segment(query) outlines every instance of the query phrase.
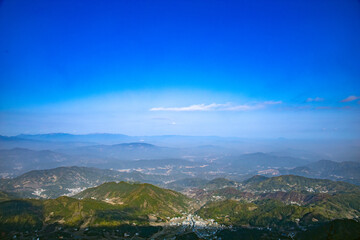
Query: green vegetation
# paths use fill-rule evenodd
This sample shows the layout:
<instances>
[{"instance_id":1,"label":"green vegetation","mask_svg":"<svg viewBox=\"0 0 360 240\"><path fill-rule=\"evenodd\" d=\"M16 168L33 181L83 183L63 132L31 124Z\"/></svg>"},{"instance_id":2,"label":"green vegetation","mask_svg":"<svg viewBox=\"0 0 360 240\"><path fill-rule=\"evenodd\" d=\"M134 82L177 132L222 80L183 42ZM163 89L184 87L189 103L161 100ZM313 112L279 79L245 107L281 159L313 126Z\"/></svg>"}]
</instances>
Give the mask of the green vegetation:
<instances>
[{"instance_id":1,"label":"green vegetation","mask_svg":"<svg viewBox=\"0 0 360 240\"><path fill-rule=\"evenodd\" d=\"M44 214L43 206L41 202L37 200L12 200L6 201L0 203L0 231L24 230L23 231L27 230L36 229L40 228L43 224L43 220Z\"/></svg>"},{"instance_id":2,"label":"green vegetation","mask_svg":"<svg viewBox=\"0 0 360 240\"><path fill-rule=\"evenodd\" d=\"M205 188L210 190L223 188L226 187L236 187L237 185L238 184L234 181L224 178L217 178L208 182L204 187Z\"/></svg>"},{"instance_id":3,"label":"green vegetation","mask_svg":"<svg viewBox=\"0 0 360 240\"><path fill-rule=\"evenodd\" d=\"M256 175L242 182L244 184L258 183L264 181L268 179L269 178L261 175Z\"/></svg>"},{"instance_id":4,"label":"green vegetation","mask_svg":"<svg viewBox=\"0 0 360 240\"><path fill-rule=\"evenodd\" d=\"M283 227L296 225L295 221L303 216L310 211L310 209L301 207L296 205L287 205L279 201L273 200L264 200L259 202L253 203L240 202L232 200L224 200L226 201L214 202L207 204L197 211L197 214L204 218L211 218L221 223L228 225L247 226L245 225L264 227Z\"/></svg>"},{"instance_id":5,"label":"green vegetation","mask_svg":"<svg viewBox=\"0 0 360 240\"><path fill-rule=\"evenodd\" d=\"M301 232L303 227L307 228L315 234L319 235L319 239L326 239L321 231L327 232L336 239L340 236L338 232L349 235L358 233L354 230L358 222L350 222L348 231L343 221L337 222L333 219L357 219L360 214L360 192L359 187L348 183L286 175L278 177L268 178L257 176L241 183L221 178L205 182L199 179L191 180L185 184L201 184L201 189L193 189L198 202L188 198L180 193L148 184L121 182L108 182L92 188L87 189L79 193L72 198L63 196L55 199L14 199L14 196L5 192L0 192L0 232L22 232L49 231L52 235L45 235L51 238L57 238L62 237L70 239L76 236L75 230L63 232L55 229L81 229L83 236L89 236L102 238L123 236L125 232L120 233L115 230L124 226L135 227L148 225L154 235L159 229L150 228L150 223L162 223L173 217L180 216L186 212L191 214L199 202L206 203L194 213L205 219L213 219L220 224L236 226L216 233L224 237L234 234L233 236L244 234L250 238L266 237L278 237L280 232L288 234L292 231ZM192 233L185 231L176 237L185 239L195 237ZM274 232L268 231L267 227L274 228ZM169 234L165 230L158 234ZM306 238L307 234L299 235ZM337 229L335 233L332 229Z\"/></svg>"},{"instance_id":6,"label":"green vegetation","mask_svg":"<svg viewBox=\"0 0 360 240\"><path fill-rule=\"evenodd\" d=\"M356 240L360 239L360 222L358 221L347 219L338 219L333 221L318 225L310 228L306 231L298 233L296 237L300 240L316 239L319 240L326 240L330 239L335 240L341 240L345 239L350 240Z\"/></svg>"},{"instance_id":7,"label":"green vegetation","mask_svg":"<svg viewBox=\"0 0 360 240\"><path fill-rule=\"evenodd\" d=\"M200 188L204 186L204 185L208 183L208 180L203 179L199 178L184 178L186 179L182 179L174 181L166 185L167 187L168 188L173 189L177 191L179 191L183 190L187 188Z\"/></svg>"},{"instance_id":8,"label":"green vegetation","mask_svg":"<svg viewBox=\"0 0 360 240\"><path fill-rule=\"evenodd\" d=\"M12 199L13 198L15 197L11 194L1 191L0 192L0 202Z\"/></svg>"},{"instance_id":9,"label":"green vegetation","mask_svg":"<svg viewBox=\"0 0 360 240\"><path fill-rule=\"evenodd\" d=\"M190 201L191 200L179 193L171 190L160 188L150 184L142 184L122 182L117 183L113 182L105 183L97 187L88 189L74 196L81 199L86 198L90 198L107 202L125 207L131 208L135 211L142 215L153 214L163 219L166 216L177 216L182 211L187 211Z\"/></svg>"},{"instance_id":10,"label":"green vegetation","mask_svg":"<svg viewBox=\"0 0 360 240\"><path fill-rule=\"evenodd\" d=\"M7 231L13 229L23 230L30 229L37 229L44 225L57 224L74 227L84 227L91 226L95 227L104 226L111 227L125 224L148 225L151 217L156 221L164 221L169 217L180 216L180 212L188 210L190 200L181 194L171 190L164 189L148 184L132 184L123 182L117 183L112 182L101 185L99 187L88 189L77 196L84 199L77 199L63 196L55 199L41 200L14 200L4 201L0 203L0 223L2 231Z\"/></svg>"},{"instance_id":11,"label":"green vegetation","mask_svg":"<svg viewBox=\"0 0 360 240\"><path fill-rule=\"evenodd\" d=\"M209 191L198 192L198 197L202 199L212 200L213 202L210 201L197 211L197 214L204 218L211 218L223 224L239 226L270 227L279 229L290 228L296 228L299 224L303 226L309 226L326 222L336 219L348 219L357 218L360 214L360 194L359 187L354 185L342 182L334 182L329 180L313 179L290 175L270 178L256 176L243 182L239 189L231 188L225 188Z\"/></svg>"},{"instance_id":12,"label":"green vegetation","mask_svg":"<svg viewBox=\"0 0 360 240\"><path fill-rule=\"evenodd\" d=\"M246 225L268 227L266 226L276 227L280 227L295 225L298 223L305 225L312 224L316 222L322 222L340 218L351 218L359 216L360 212L360 196L357 194L337 194L339 195L332 196L311 204L300 206L293 204L286 204L278 200L268 199L255 201L251 203L231 200L227 200L215 202L211 202L203 206L197 213L204 218L212 218L222 223L229 225Z\"/></svg>"},{"instance_id":13,"label":"green vegetation","mask_svg":"<svg viewBox=\"0 0 360 240\"><path fill-rule=\"evenodd\" d=\"M348 183L342 182L335 182L330 180L320 179L315 179L292 175L281 175L283 176L274 177L262 180L263 181L244 181L243 189L250 191L264 192L281 191L306 191L318 193L343 193L356 192L360 193L360 187Z\"/></svg>"}]
</instances>

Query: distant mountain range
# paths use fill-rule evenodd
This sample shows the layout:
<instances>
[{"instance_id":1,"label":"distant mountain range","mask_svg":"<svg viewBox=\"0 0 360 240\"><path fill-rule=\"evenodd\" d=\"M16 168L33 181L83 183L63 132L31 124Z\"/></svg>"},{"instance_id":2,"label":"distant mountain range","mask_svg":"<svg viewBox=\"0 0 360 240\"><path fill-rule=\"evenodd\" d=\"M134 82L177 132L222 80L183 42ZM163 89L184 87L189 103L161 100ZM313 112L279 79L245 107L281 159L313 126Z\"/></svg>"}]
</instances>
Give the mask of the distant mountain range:
<instances>
[{"instance_id":1,"label":"distant mountain range","mask_svg":"<svg viewBox=\"0 0 360 240\"><path fill-rule=\"evenodd\" d=\"M181 150L159 147L154 145L143 143L125 143L127 144L107 145L99 145L63 150L52 151L48 150L33 150L21 148L6 149L0 150L0 177L12 177L26 172L32 170L40 170L63 166L70 166L75 165L82 166L108 168L123 169L146 167L150 168L154 167L170 165L193 165L194 163L185 159L165 158L165 156L181 157ZM139 159L153 160L151 161L135 161ZM201 166L201 163L196 164Z\"/></svg>"},{"instance_id":2,"label":"distant mountain range","mask_svg":"<svg viewBox=\"0 0 360 240\"><path fill-rule=\"evenodd\" d=\"M120 169L133 169L142 168L147 174L166 174L166 171L170 170L171 174L178 177L203 176L209 175L209 178L222 177L229 175L237 176L241 179L244 174L255 174L261 171L279 174L279 168L291 168L304 165L307 161L291 157L275 156L270 154L262 153L246 154L233 156L221 155L210 153L214 148L210 146L187 149L185 148L173 148L161 147L146 143L124 143L113 145L95 145L53 150L33 150L21 148L6 149L0 150L0 176L5 177L12 177L26 172L32 170L39 170L63 166L70 166L74 165L81 166ZM164 171L167 166L173 167Z\"/></svg>"},{"instance_id":3,"label":"distant mountain range","mask_svg":"<svg viewBox=\"0 0 360 240\"><path fill-rule=\"evenodd\" d=\"M160 147L155 145L146 143L133 142L131 143L126 143L111 145L96 145L80 147L68 149L59 149L58 151L74 156L79 156L91 158L95 157L100 158L114 159L122 161L138 160L143 159L153 159L176 158L182 157L182 150L180 149ZM110 163L113 168L117 167L116 161L113 161Z\"/></svg>"},{"instance_id":4,"label":"distant mountain range","mask_svg":"<svg viewBox=\"0 0 360 240\"><path fill-rule=\"evenodd\" d=\"M110 145L133 142L148 142L157 145L165 145L169 147L185 147L187 148L195 146L210 146L215 143L241 142L241 140L237 138L231 138L204 136L190 136L172 135L150 136L130 136L122 134L109 134L105 133L87 134L78 135L65 133L50 133L48 134L22 134L15 136L8 137L6 136L0 136L0 148L9 148L20 147L34 149L54 149L80 146L101 145Z\"/></svg>"},{"instance_id":5,"label":"distant mountain range","mask_svg":"<svg viewBox=\"0 0 360 240\"><path fill-rule=\"evenodd\" d=\"M199 151L203 153L205 149L209 154L226 155L238 155L251 152L269 152L275 156L287 156L310 161L325 159L347 161L359 161L360 154L358 141L350 140L327 140L319 141L288 139L281 138L275 139L250 139L231 137L203 136L159 135L161 136L130 136L122 134L109 134L105 133L85 134L50 133L48 134L22 134L10 137L4 136L0 136L0 149L7 149L19 147L35 150L50 150L65 149L84 146L101 145L112 145L133 142L144 142L159 146L177 148L187 148L189 153L193 153ZM202 149L198 148L203 145Z\"/></svg>"}]
</instances>

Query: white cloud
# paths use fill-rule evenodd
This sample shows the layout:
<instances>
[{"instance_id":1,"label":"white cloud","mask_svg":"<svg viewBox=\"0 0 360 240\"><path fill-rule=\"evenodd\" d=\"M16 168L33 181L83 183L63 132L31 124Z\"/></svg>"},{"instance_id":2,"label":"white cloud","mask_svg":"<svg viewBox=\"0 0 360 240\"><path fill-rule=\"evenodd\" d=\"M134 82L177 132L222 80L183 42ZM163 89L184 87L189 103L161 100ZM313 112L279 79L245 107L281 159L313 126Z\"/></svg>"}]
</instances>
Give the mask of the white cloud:
<instances>
[{"instance_id":1,"label":"white cloud","mask_svg":"<svg viewBox=\"0 0 360 240\"><path fill-rule=\"evenodd\" d=\"M360 99L360 96L348 96L348 97L340 101L343 102L348 102L353 101L359 99Z\"/></svg>"},{"instance_id":2,"label":"white cloud","mask_svg":"<svg viewBox=\"0 0 360 240\"><path fill-rule=\"evenodd\" d=\"M252 110L259 109L264 107L264 105L260 104L256 105L239 105L228 107L222 110L227 111L247 111Z\"/></svg>"},{"instance_id":3,"label":"white cloud","mask_svg":"<svg viewBox=\"0 0 360 240\"><path fill-rule=\"evenodd\" d=\"M185 107L163 107L151 108L150 111L209 111L218 109L221 107L227 106L229 104L221 104L211 103L213 104L204 105L206 104L201 104L193 105Z\"/></svg>"},{"instance_id":4,"label":"white cloud","mask_svg":"<svg viewBox=\"0 0 360 240\"><path fill-rule=\"evenodd\" d=\"M320 102L324 101L324 98L317 97L315 98L307 98L306 102Z\"/></svg>"},{"instance_id":5,"label":"white cloud","mask_svg":"<svg viewBox=\"0 0 360 240\"><path fill-rule=\"evenodd\" d=\"M178 111L176 112L185 111L245 111L254 110L258 109L263 108L267 105L281 104L283 102L281 101L266 101L265 103L252 105L247 104L239 105L235 105L228 103L224 104L220 104L214 103L206 105L207 104L202 104L192 105L184 107L159 107L151 108L150 111Z\"/></svg>"}]
</instances>

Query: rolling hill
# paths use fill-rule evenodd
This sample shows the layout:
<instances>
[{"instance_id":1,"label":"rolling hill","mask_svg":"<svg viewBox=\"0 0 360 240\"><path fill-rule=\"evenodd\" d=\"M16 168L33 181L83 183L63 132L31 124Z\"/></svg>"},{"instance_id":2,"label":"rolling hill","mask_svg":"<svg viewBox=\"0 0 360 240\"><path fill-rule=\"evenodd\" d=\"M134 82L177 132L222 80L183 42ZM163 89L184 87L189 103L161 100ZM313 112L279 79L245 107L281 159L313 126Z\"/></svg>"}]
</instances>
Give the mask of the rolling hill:
<instances>
[{"instance_id":1,"label":"rolling hill","mask_svg":"<svg viewBox=\"0 0 360 240\"><path fill-rule=\"evenodd\" d=\"M137 209L141 212L146 214L153 213L160 215L168 215L166 216L174 215L182 211L186 211L188 207L189 199L183 195L177 192L171 190L160 188L150 184L142 184L122 182L117 183L113 182L105 183L97 187L87 189L74 196L75 198L82 199L89 198L102 201L113 204L123 205L132 208Z\"/></svg>"},{"instance_id":2,"label":"rolling hill","mask_svg":"<svg viewBox=\"0 0 360 240\"><path fill-rule=\"evenodd\" d=\"M267 178L260 181L257 176L242 183L244 183L241 187L241 189L246 189L247 191L260 192L274 192L281 191L285 192L292 191L304 191L318 193L332 193L355 192L353 191L359 192L360 188L352 184L347 183L343 182L338 182L325 179L316 179L308 178L300 176L292 175L283 175L278 177Z\"/></svg>"},{"instance_id":3,"label":"rolling hill","mask_svg":"<svg viewBox=\"0 0 360 240\"><path fill-rule=\"evenodd\" d=\"M55 199L42 200L28 199L9 200L0 202L0 230L5 231L10 231L15 229L24 231L42 228L44 226L52 224L59 224L65 226L79 227L100 226L118 226L129 223L146 225L150 222L162 221L167 221L167 218L181 215L181 212L185 212L189 210L191 200L181 194L174 191L157 187L150 184L136 184L123 182L117 183L106 183L95 188L89 189L75 196L82 199L77 199L63 196Z\"/></svg>"},{"instance_id":4,"label":"rolling hill","mask_svg":"<svg viewBox=\"0 0 360 240\"><path fill-rule=\"evenodd\" d=\"M225 224L240 225L250 224L252 226L272 227L297 226L297 224L307 226L319 222L325 222L334 219L349 218L347 219L357 218L360 214L360 188L352 184L322 179L311 179L300 176L288 175L269 178L259 176L255 176L245 181L236 189L231 187L209 191L201 191L197 192L197 198L207 200L205 205L197 212L200 216L214 219Z\"/></svg>"},{"instance_id":5,"label":"rolling hill","mask_svg":"<svg viewBox=\"0 0 360 240\"><path fill-rule=\"evenodd\" d=\"M244 226L249 225L255 227L270 227L278 229L285 228L297 228L299 223L302 226L311 226L315 224L327 222L334 219L349 219L356 218L360 213L360 198L358 195L356 199L348 199L341 201L341 197L329 199L311 204L300 206L296 204L287 204L281 201L272 199L264 199L251 202L230 200L217 201L209 202L197 211L198 215L204 218L212 218L219 222L227 225Z\"/></svg>"}]
</instances>

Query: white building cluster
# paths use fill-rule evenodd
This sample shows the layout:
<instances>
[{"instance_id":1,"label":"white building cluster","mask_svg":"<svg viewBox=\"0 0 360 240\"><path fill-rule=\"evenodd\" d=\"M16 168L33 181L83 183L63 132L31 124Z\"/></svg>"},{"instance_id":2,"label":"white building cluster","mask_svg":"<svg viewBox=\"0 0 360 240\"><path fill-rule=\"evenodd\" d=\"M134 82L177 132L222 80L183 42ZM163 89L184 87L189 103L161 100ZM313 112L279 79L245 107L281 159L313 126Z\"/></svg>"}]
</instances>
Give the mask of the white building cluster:
<instances>
[{"instance_id":1,"label":"white building cluster","mask_svg":"<svg viewBox=\"0 0 360 240\"><path fill-rule=\"evenodd\" d=\"M177 217L170 219L169 224L171 226L181 226L193 228L198 228L213 227L218 228L223 227L223 226L219 224L213 219L202 219L200 216L196 215L188 214L187 216L179 217Z\"/></svg>"}]
</instances>

